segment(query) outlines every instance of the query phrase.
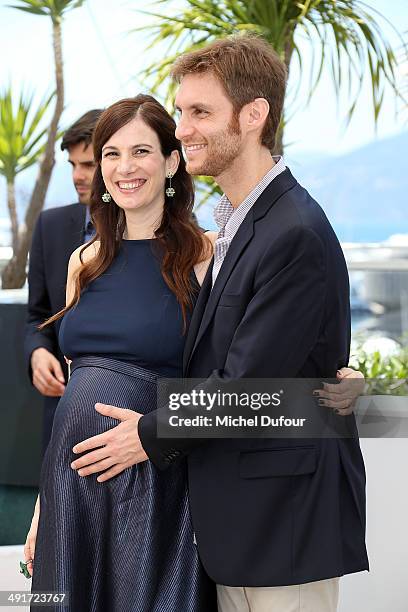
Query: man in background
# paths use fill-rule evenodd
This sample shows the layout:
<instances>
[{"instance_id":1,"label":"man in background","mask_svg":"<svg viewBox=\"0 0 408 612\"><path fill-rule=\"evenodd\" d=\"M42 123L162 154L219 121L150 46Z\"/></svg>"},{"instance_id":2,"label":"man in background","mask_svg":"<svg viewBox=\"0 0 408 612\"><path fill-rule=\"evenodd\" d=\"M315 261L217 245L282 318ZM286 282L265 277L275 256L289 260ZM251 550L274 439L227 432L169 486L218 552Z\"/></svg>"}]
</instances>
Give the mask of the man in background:
<instances>
[{"instance_id":1,"label":"man in background","mask_svg":"<svg viewBox=\"0 0 408 612\"><path fill-rule=\"evenodd\" d=\"M29 288L28 312L24 348L29 374L33 385L44 397L44 412L42 444L44 453L50 437L55 409L60 397L64 391L67 378L67 367L58 346L58 323L39 331L38 325L65 306L65 289L69 257L76 248L93 237L94 230L91 222L89 209L92 183L95 167L92 144L93 130L103 110L95 109L84 114L66 131L61 144L61 149L68 151L68 161L71 165L73 182L78 195L78 203L42 211L39 216L34 231L30 253L28 278Z\"/></svg>"}]
</instances>

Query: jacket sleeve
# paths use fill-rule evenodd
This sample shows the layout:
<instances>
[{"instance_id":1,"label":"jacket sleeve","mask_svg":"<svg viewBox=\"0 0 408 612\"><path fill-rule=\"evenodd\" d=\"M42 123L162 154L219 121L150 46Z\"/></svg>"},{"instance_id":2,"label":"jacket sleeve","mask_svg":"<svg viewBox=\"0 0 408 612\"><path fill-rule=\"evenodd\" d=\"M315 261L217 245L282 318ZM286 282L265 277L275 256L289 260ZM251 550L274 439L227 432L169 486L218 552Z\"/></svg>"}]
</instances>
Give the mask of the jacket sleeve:
<instances>
[{"instance_id":1,"label":"jacket sleeve","mask_svg":"<svg viewBox=\"0 0 408 612\"><path fill-rule=\"evenodd\" d=\"M52 315L50 301L45 274L45 265L42 234L43 232L43 215L40 213L34 230L29 258L28 282L29 293L26 326L25 330L24 351L27 368L30 378L32 381L31 356L34 350L38 348L43 347L52 353L56 355L57 347L57 341L54 326L48 327L40 331L37 327L47 318Z\"/></svg>"},{"instance_id":2,"label":"jacket sleeve","mask_svg":"<svg viewBox=\"0 0 408 612\"><path fill-rule=\"evenodd\" d=\"M289 230L267 249L258 266L254 283L255 291L236 330L227 355L225 366L222 370L214 370L211 375L199 388L205 390L206 386L214 388L214 383L245 378L275 377L296 377L315 344L322 324L326 294L326 268L324 244L313 230L301 226ZM156 466L163 469L182 454L186 454L203 441L191 438L179 439L158 438L157 426L161 419L168 420L168 410L159 409L142 417L139 422L139 435L144 449Z\"/></svg>"}]
</instances>

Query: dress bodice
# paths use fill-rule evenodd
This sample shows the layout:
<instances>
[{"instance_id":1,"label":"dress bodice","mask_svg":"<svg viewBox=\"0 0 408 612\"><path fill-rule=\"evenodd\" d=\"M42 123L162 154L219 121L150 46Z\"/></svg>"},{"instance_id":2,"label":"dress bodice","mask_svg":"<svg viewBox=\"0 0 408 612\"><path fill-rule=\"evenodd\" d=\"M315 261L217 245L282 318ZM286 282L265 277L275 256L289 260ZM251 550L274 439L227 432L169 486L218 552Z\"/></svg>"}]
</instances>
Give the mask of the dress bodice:
<instances>
[{"instance_id":1,"label":"dress bodice","mask_svg":"<svg viewBox=\"0 0 408 612\"><path fill-rule=\"evenodd\" d=\"M77 305L66 313L60 326L59 339L62 352L71 359L86 355L101 355L134 362L147 369L152 370L163 376L181 376L184 341L181 309L174 295L168 287L161 274L159 258L153 249L153 240L123 240L117 256L107 270L84 289Z\"/></svg>"}]
</instances>

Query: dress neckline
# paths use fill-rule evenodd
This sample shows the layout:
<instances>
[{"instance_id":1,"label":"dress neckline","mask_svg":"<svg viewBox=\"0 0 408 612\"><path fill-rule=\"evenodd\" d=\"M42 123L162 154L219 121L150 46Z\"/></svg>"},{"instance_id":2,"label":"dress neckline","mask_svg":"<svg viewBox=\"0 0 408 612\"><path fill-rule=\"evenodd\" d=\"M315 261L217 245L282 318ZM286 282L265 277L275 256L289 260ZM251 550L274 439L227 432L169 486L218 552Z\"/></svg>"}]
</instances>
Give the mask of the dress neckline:
<instances>
[{"instance_id":1,"label":"dress neckline","mask_svg":"<svg viewBox=\"0 0 408 612\"><path fill-rule=\"evenodd\" d=\"M153 240L157 240L155 238L145 239L123 239L122 237L122 243L145 243L152 242Z\"/></svg>"}]
</instances>

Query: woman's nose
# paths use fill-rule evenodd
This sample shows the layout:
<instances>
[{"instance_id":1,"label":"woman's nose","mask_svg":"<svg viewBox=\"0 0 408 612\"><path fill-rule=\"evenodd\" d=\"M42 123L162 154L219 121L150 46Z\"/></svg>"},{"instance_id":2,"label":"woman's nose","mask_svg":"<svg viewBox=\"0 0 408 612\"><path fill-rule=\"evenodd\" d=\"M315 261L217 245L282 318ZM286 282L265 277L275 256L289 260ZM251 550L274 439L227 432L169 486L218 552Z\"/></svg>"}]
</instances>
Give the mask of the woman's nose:
<instances>
[{"instance_id":1,"label":"woman's nose","mask_svg":"<svg viewBox=\"0 0 408 612\"><path fill-rule=\"evenodd\" d=\"M126 175L131 173L135 170L137 166L137 162L133 156L121 156L119 160L119 165L118 163L117 171L122 174Z\"/></svg>"}]
</instances>

